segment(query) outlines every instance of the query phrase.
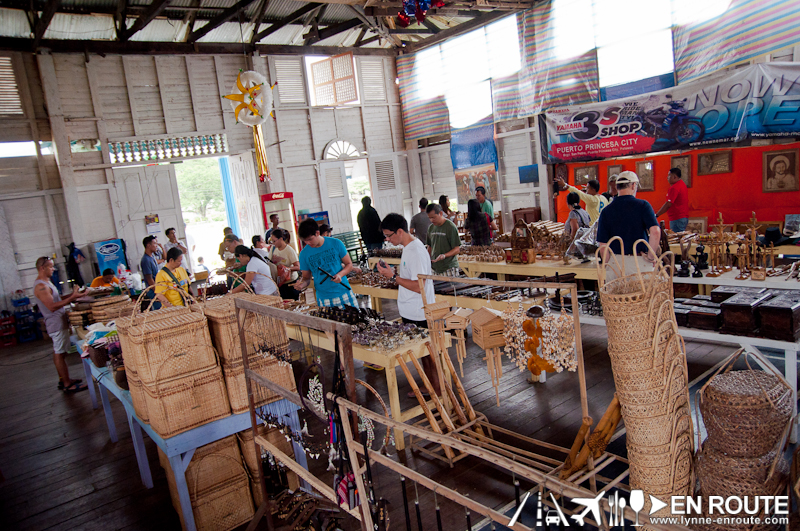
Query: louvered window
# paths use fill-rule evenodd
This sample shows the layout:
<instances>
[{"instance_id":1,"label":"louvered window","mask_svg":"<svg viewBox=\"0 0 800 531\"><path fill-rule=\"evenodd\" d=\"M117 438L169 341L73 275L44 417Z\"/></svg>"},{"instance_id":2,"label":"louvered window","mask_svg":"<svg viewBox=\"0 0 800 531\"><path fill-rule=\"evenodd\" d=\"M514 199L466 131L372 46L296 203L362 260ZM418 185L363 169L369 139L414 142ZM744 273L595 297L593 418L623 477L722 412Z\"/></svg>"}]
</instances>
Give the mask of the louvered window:
<instances>
[{"instance_id":1,"label":"louvered window","mask_svg":"<svg viewBox=\"0 0 800 531\"><path fill-rule=\"evenodd\" d=\"M274 60L274 65L278 92L281 105L292 104L305 104L306 100L303 76L302 58L297 57L285 58L277 56Z\"/></svg>"},{"instance_id":2,"label":"louvered window","mask_svg":"<svg viewBox=\"0 0 800 531\"><path fill-rule=\"evenodd\" d=\"M386 102L386 91L383 59L379 58L361 58L359 63L361 73L363 98L365 102Z\"/></svg>"},{"instance_id":3,"label":"louvered window","mask_svg":"<svg viewBox=\"0 0 800 531\"><path fill-rule=\"evenodd\" d=\"M0 56L0 115L24 115L23 111L18 88L13 69L11 57L4 57Z\"/></svg>"},{"instance_id":4,"label":"louvered window","mask_svg":"<svg viewBox=\"0 0 800 531\"><path fill-rule=\"evenodd\" d=\"M325 175L328 198L337 198L344 197L344 186L340 168L335 167L325 169Z\"/></svg>"},{"instance_id":5,"label":"louvered window","mask_svg":"<svg viewBox=\"0 0 800 531\"><path fill-rule=\"evenodd\" d=\"M319 106L328 105L337 105L347 103L356 102L358 98L356 87L355 72L352 53L347 53L331 57L311 64L312 80L315 98L315 104Z\"/></svg>"},{"instance_id":6,"label":"louvered window","mask_svg":"<svg viewBox=\"0 0 800 531\"><path fill-rule=\"evenodd\" d=\"M395 182L393 162L392 160L387 160L383 161L375 161L376 182L378 191L395 190Z\"/></svg>"}]
</instances>

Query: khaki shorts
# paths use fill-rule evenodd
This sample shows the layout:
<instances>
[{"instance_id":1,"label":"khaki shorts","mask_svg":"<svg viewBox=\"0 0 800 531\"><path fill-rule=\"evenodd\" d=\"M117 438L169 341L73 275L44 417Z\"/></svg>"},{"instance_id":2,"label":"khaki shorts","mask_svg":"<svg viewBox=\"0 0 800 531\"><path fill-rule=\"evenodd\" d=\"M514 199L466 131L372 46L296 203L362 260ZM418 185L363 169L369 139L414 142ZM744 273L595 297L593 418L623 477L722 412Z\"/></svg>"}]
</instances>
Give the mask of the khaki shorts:
<instances>
[{"instance_id":1,"label":"khaki shorts","mask_svg":"<svg viewBox=\"0 0 800 531\"><path fill-rule=\"evenodd\" d=\"M71 347L70 334L69 328L52 333L47 332L51 338L53 342L54 352L57 354L66 354Z\"/></svg>"}]
</instances>

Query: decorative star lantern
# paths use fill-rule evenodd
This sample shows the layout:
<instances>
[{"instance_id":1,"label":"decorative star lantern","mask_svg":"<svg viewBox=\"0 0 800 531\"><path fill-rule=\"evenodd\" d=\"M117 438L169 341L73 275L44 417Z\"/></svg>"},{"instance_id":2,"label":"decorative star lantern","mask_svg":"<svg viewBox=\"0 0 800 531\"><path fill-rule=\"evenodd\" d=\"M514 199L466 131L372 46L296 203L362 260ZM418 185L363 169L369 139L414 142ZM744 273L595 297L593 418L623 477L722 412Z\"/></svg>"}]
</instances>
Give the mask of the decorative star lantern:
<instances>
[{"instance_id":1,"label":"decorative star lantern","mask_svg":"<svg viewBox=\"0 0 800 531\"><path fill-rule=\"evenodd\" d=\"M252 127L263 124L268 116L272 114L272 106L273 100L270 87L267 83L265 77L256 71L240 71L237 77L236 83L232 89L232 93L223 97L230 100L237 122Z\"/></svg>"}]
</instances>

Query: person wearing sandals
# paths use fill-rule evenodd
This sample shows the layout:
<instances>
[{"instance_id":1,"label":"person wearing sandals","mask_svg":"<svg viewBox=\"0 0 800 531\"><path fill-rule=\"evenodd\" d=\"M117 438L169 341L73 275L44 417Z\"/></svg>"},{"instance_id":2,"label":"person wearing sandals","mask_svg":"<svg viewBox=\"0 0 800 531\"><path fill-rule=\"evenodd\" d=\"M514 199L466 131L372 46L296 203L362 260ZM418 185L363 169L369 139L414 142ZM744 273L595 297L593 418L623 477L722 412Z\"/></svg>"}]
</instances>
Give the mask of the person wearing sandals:
<instances>
[{"instance_id":1,"label":"person wearing sandals","mask_svg":"<svg viewBox=\"0 0 800 531\"><path fill-rule=\"evenodd\" d=\"M165 297L167 302L173 306L185 306L186 304L181 290L188 292L189 284L189 276L185 269L181 266L183 258L183 253L179 248L175 247L167 251L166 263L157 274L155 279L156 283L155 291L157 296L162 295Z\"/></svg>"},{"instance_id":2,"label":"person wearing sandals","mask_svg":"<svg viewBox=\"0 0 800 531\"><path fill-rule=\"evenodd\" d=\"M231 291L231 293L244 292L247 286L251 287L256 295L273 295L278 292L278 288L272 277L272 272L265 259L257 252L243 245L239 245L235 249L234 253L238 261L246 267L244 282L240 284Z\"/></svg>"},{"instance_id":3,"label":"person wearing sandals","mask_svg":"<svg viewBox=\"0 0 800 531\"><path fill-rule=\"evenodd\" d=\"M590 216L588 215L587 211L582 208L580 204L581 200L579 195L577 193L571 192L567 195L567 204L570 206L571 210L564 228L564 235L573 239L577 233L578 229L583 228L587 228L591 226Z\"/></svg>"},{"instance_id":4,"label":"person wearing sandals","mask_svg":"<svg viewBox=\"0 0 800 531\"><path fill-rule=\"evenodd\" d=\"M54 350L53 361L59 376L59 388L68 393L73 393L86 390L87 386L79 379L71 379L65 357L70 347L70 334L66 311L70 303L81 296L77 286L73 286L73 293L63 298L50 280L55 269L53 261L47 257L41 257L36 261L37 277L34 283L34 295L38 303L39 310L43 316L47 332L53 342Z\"/></svg>"}]
</instances>

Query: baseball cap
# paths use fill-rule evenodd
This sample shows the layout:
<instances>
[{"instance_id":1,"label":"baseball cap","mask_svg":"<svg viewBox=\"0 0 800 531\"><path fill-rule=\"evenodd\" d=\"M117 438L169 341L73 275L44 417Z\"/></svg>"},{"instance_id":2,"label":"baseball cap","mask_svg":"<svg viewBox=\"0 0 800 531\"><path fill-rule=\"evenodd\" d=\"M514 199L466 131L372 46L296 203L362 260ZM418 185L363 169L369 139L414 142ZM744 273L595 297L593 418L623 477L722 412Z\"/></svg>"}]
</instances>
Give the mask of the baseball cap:
<instances>
[{"instance_id":1,"label":"baseball cap","mask_svg":"<svg viewBox=\"0 0 800 531\"><path fill-rule=\"evenodd\" d=\"M622 171L617 177L616 182L617 184L632 183L639 183L639 179L636 173L629 171Z\"/></svg>"}]
</instances>

